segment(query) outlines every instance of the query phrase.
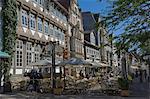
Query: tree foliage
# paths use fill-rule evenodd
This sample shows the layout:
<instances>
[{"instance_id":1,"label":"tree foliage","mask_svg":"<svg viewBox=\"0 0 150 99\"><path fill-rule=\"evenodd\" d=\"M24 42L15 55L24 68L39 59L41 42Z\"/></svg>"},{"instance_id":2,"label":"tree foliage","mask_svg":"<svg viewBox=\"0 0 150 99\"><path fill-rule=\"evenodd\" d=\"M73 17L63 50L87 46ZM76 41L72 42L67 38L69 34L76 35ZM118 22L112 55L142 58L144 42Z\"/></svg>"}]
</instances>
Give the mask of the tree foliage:
<instances>
[{"instance_id":1,"label":"tree foliage","mask_svg":"<svg viewBox=\"0 0 150 99\"><path fill-rule=\"evenodd\" d=\"M150 1L148 0L117 0L113 2L113 5L111 10L108 14L108 15L104 17L106 23L109 29L114 29L112 30L118 29L115 27L124 27L125 29L124 33L123 33L117 37L116 44L119 49L124 49L129 51L133 50L137 52L144 53L150 53Z\"/></svg>"},{"instance_id":2,"label":"tree foliage","mask_svg":"<svg viewBox=\"0 0 150 99\"><path fill-rule=\"evenodd\" d=\"M7 53L11 56L8 60L9 61L5 61L3 65L4 65L4 73L5 78L6 82L9 78L8 79L9 75L9 71L11 66L11 60L13 56L14 52L15 45L16 39L16 34L17 18L17 9L16 0L4 0L3 5L4 3L2 10L3 28L2 26L3 34L3 48L2 50Z\"/></svg>"}]
</instances>

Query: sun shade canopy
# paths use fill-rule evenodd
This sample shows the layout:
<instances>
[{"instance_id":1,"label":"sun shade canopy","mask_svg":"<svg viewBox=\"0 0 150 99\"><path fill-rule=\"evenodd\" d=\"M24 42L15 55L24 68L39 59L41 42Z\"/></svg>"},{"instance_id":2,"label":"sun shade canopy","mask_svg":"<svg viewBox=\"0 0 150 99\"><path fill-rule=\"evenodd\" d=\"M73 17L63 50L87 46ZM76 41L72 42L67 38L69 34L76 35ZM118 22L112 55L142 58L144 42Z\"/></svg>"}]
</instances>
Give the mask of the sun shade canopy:
<instances>
[{"instance_id":1,"label":"sun shade canopy","mask_svg":"<svg viewBox=\"0 0 150 99\"><path fill-rule=\"evenodd\" d=\"M9 58L11 56L9 54L4 52L0 51L0 58Z\"/></svg>"}]
</instances>

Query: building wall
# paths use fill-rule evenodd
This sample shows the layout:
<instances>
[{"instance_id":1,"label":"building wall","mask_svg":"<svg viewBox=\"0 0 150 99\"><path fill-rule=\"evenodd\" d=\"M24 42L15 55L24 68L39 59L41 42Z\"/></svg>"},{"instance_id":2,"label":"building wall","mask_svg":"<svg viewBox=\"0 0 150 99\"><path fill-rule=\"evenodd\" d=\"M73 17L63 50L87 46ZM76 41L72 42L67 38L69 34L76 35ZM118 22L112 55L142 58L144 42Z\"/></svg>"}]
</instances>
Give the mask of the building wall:
<instances>
[{"instance_id":1,"label":"building wall","mask_svg":"<svg viewBox=\"0 0 150 99\"><path fill-rule=\"evenodd\" d=\"M84 36L83 31L82 18L81 13L79 9L79 7L76 0L70 0L69 13L69 24L70 22L69 26L71 30L69 30L70 33L68 34L71 34L70 41L71 41L70 44L70 57L76 57L83 58L84 56L84 45L83 47L84 41Z\"/></svg>"},{"instance_id":2,"label":"building wall","mask_svg":"<svg viewBox=\"0 0 150 99\"><path fill-rule=\"evenodd\" d=\"M99 47L97 43L99 39L99 37L97 37L101 35L98 35L98 31L94 31L98 29L95 28L96 20L94 16L96 14L94 14L90 12L82 12L83 21L84 33L84 42L85 50L84 48L85 52L84 50L85 54L85 59L92 62L93 61L100 62L100 52Z\"/></svg>"},{"instance_id":3,"label":"building wall","mask_svg":"<svg viewBox=\"0 0 150 99\"><path fill-rule=\"evenodd\" d=\"M41 59L41 55L46 51L50 51L52 49L47 47L47 42L56 41L60 42L59 43L59 52L61 49L65 49L68 42L66 38L67 30L67 26L68 22L67 21L67 13L65 9L59 5L58 4L56 1L48 2L45 3L44 0L40 0L43 2L41 2L38 0L17 0L18 10L17 9L18 18L17 35L16 46L14 54L15 55L12 60L12 66L11 73L14 74L21 74L25 72L27 70L32 68L30 64L38 61ZM60 54L57 49L56 57L62 58L60 59L63 60L63 52L62 50Z\"/></svg>"},{"instance_id":4,"label":"building wall","mask_svg":"<svg viewBox=\"0 0 150 99\"><path fill-rule=\"evenodd\" d=\"M93 61L100 62L100 54L99 50L97 50L91 47L87 46L85 46L86 54L86 60Z\"/></svg>"}]
</instances>

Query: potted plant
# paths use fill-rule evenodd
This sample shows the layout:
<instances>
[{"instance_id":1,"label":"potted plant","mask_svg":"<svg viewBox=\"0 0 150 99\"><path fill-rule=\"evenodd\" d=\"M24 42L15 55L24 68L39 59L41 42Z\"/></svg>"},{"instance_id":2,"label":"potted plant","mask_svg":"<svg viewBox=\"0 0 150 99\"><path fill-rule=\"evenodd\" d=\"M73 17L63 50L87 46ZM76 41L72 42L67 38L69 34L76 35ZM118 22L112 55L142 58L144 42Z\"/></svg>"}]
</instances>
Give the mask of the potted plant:
<instances>
[{"instance_id":1,"label":"potted plant","mask_svg":"<svg viewBox=\"0 0 150 99\"><path fill-rule=\"evenodd\" d=\"M121 96L129 96L129 81L126 79L122 78L118 78L118 83L121 90L121 94L120 92Z\"/></svg>"}]
</instances>

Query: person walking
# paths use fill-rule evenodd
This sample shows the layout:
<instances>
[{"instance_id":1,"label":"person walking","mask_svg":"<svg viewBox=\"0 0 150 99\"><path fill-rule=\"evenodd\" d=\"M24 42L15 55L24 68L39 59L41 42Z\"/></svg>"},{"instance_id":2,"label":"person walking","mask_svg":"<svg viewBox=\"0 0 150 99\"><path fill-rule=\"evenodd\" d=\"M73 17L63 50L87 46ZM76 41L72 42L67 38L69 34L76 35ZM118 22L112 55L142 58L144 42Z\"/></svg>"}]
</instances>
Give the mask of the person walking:
<instances>
[{"instance_id":1,"label":"person walking","mask_svg":"<svg viewBox=\"0 0 150 99\"><path fill-rule=\"evenodd\" d=\"M147 81L147 71L145 69L144 72L145 81Z\"/></svg>"},{"instance_id":2,"label":"person walking","mask_svg":"<svg viewBox=\"0 0 150 99\"><path fill-rule=\"evenodd\" d=\"M143 81L143 74L141 69L139 73L140 80L141 84Z\"/></svg>"},{"instance_id":3,"label":"person walking","mask_svg":"<svg viewBox=\"0 0 150 99\"><path fill-rule=\"evenodd\" d=\"M138 70L136 68L135 75L136 79L138 76Z\"/></svg>"}]
</instances>

